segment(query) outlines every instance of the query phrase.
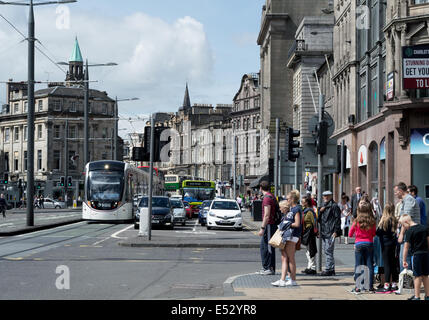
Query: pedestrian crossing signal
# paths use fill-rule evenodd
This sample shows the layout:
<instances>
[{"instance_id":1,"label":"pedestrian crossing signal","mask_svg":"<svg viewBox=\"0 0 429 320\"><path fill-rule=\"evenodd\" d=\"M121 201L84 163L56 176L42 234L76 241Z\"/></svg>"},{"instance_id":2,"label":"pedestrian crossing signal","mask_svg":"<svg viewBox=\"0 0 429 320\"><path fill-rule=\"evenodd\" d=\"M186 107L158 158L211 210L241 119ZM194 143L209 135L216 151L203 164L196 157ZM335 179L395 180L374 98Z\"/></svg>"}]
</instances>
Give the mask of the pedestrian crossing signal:
<instances>
[{"instance_id":1,"label":"pedestrian crossing signal","mask_svg":"<svg viewBox=\"0 0 429 320\"><path fill-rule=\"evenodd\" d=\"M72 187L73 183L72 185L72 177L68 177L67 179L67 183L68 187Z\"/></svg>"},{"instance_id":2,"label":"pedestrian crossing signal","mask_svg":"<svg viewBox=\"0 0 429 320\"><path fill-rule=\"evenodd\" d=\"M65 186L65 177L61 177L60 180L60 186L63 187Z\"/></svg>"}]
</instances>

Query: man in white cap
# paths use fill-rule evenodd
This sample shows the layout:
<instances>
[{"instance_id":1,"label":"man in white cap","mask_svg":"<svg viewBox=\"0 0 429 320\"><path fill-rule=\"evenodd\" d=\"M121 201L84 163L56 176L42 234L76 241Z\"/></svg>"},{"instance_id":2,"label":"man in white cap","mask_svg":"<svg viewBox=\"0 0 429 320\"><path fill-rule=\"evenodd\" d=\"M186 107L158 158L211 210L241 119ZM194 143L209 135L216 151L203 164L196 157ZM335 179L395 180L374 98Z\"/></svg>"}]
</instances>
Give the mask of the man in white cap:
<instances>
[{"instance_id":1,"label":"man in white cap","mask_svg":"<svg viewBox=\"0 0 429 320\"><path fill-rule=\"evenodd\" d=\"M322 193L323 201L323 205L320 209L318 219L321 224L320 236L322 237L323 245L323 249L325 253L326 259L326 264L325 271L321 272L321 276L331 276L335 275L335 261L334 256L335 238L341 236L341 211L337 203L333 201L333 193L330 191L326 191Z\"/></svg>"}]
</instances>

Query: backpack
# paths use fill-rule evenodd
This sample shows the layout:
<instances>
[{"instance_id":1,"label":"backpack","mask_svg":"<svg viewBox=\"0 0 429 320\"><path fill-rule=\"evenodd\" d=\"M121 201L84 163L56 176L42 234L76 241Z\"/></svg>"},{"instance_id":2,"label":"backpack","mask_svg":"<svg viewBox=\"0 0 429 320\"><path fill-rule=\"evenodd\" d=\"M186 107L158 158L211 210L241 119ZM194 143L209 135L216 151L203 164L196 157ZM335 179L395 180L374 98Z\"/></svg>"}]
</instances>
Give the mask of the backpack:
<instances>
[{"instance_id":1,"label":"backpack","mask_svg":"<svg viewBox=\"0 0 429 320\"><path fill-rule=\"evenodd\" d=\"M280 210L278 202L275 198L268 194L269 195L265 195L270 198L275 202L275 206L274 219L275 225L279 225L281 223L283 215L281 211Z\"/></svg>"},{"instance_id":2,"label":"backpack","mask_svg":"<svg viewBox=\"0 0 429 320\"><path fill-rule=\"evenodd\" d=\"M311 213L312 212L314 220L313 231L314 235L317 235L318 233L318 225L317 216L313 208L310 208ZM301 219L301 223L303 227L303 231L304 229L304 218L305 214L304 211L303 211Z\"/></svg>"}]
</instances>

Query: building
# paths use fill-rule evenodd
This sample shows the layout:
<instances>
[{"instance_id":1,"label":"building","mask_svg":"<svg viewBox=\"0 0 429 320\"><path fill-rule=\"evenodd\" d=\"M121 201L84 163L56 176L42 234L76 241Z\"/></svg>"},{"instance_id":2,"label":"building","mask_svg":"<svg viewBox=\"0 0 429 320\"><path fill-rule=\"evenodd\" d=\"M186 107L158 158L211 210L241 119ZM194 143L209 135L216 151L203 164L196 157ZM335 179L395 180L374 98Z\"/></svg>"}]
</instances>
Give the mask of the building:
<instances>
[{"instance_id":1,"label":"building","mask_svg":"<svg viewBox=\"0 0 429 320\"><path fill-rule=\"evenodd\" d=\"M332 114L332 108L330 108L332 87L329 75L330 66L329 61L330 59L332 64L333 40L333 32L334 20L333 15L322 15L324 16L305 17L300 24L295 35L296 42L289 51L287 67L293 70L293 128L300 131L300 136L297 140L299 141L303 151L297 161L300 162L302 170L299 174L301 174L302 181L306 182L304 186L307 190L316 191L317 181L317 155L315 147L314 126L314 120L318 122L319 102L319 92L325 95L325 111ZM322 66L326 66L324 73L318 72Z\"/></svg>"},{"instance_id":2,"label":"building","mask_svg":"<svg viewBox=\"0 0 429 320\"><path fill-rule=\"evenodd\" d=\"M84 165L83 161L84 131L84 90L82 84L78 82L83 80L83 62L79 46L76 40L70 61L65 83L50 83L47 88L35 91L35 149L34 161L36 194L42 194L46 197L64 197L64 188L59 186L60 178L65 175L65 169L68 165L68 174L73 180L73 187L68 190L69 199L83 195L83 179ZM25 194L25 187L27 176L27 88L26 84L10 81L6 85L7 104L3 106L0 116L0 166L2 174L7 173L10 181L8 188L9 201L16 201ZM113 137L115 100L111 99L106 92L90 89L89 97L90 137L89 146L90 160L113 159ZM122 139L119 138L118 159L122 159ZM21 181L23 189L18 190L19 181ZM66 134L66 123L69 129Z\"/></svg>"},{"instance_id":3,"label":"building","mask_svg":"<svg viewBox=\"0 0 429 320\"><path fill-rule=\"evenodd\" d=\"M429 149L426 135L429 131L428 105L429 99L429 76L422 80L422 87L406 88L405 78L410 78L403 70L408 70L403 63L404 59L411 57L414 53L412 46L427 46L415 48L429 48L429 37L427 32L429 13L429 1L371 1L367 0L355 1L335 0L334 62L335 61L333 80L335 88L334 114L336 114L336 129L333 136L339 142L344 141L349 151L349 168L346 172L345 192L351 194L356 186L360 186L372 197L378 197L382 204L395 201L393 190L394 185L400 181L417 186L422 197L429 179L427 171ZM429 54L420 56L429 62ZM415 81L411 79L411 83L415 85Z\"/></svg>"},{"instance_id":4,"label":"building","mask_svg":"<svg viewBox=\"0 0 429 320\"><path fill-rule=\"evenodd\" d=\"M276 118L280 119L280 124L282 129L293 124L293 85L293 70L287 68L289 50L295 51L294 45L296 45L295 34L300 23L305 16L318 16L326 13L330 14L330 7L331 1L327 0L313 1L315 0L266 0L266 4L263 6L260 32L258 36L257 43L260 47L260 57L261 117L261 130L268 130L267 139L261 139L266 141L268 147L261 147L261 169L267 173L272 169L270 164L274 158L275 142L274 144ZM284 139L281 134L280 147L284 146Z\"/></svg>"},{"instance_id":5,"label":"building","mask_svg":"<svg viewBox=\"0 0 429 320\"><path fill-rule=\"evenodd\" d=\"M233 100L233 106L231 114L232 128L236 138L236 169L237 183L240 182L240 192L244 193L252 181L265 172L260 173L260 147L261 143L260 136L261 123L259 74L254 73L252 74L245 74L242 78L239 90Z\"/></svg>"}]
</instances>

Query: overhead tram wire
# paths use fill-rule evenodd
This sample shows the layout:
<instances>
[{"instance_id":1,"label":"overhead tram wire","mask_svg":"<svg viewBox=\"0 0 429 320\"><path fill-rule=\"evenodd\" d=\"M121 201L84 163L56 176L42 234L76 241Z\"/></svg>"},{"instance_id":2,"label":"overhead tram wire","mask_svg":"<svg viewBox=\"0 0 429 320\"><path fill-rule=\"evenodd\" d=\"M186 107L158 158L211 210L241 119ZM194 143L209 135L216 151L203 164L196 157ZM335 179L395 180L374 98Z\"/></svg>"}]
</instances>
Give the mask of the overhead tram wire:
<instances>
[{"instance_id":1,"label":"overhead tram wire","mask_svg":"<svg viewBox=\"0 0 429 320\"><path fill-rule=\"evenodd\" d=\"M65 74L67 74L67 72L62 68L52 59L45 53L36 45L35 44L35 48L51 62L59 69ZM13 29L23 37L26 42L28 40L26 36L11 22L5 17L3 16L5 15L0 14L0 17L4 19ZM36 41L40 43L46 50L47 48L40 42L41 41L37 39Z\"/></svg>"}]
</instances>

